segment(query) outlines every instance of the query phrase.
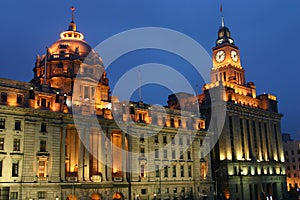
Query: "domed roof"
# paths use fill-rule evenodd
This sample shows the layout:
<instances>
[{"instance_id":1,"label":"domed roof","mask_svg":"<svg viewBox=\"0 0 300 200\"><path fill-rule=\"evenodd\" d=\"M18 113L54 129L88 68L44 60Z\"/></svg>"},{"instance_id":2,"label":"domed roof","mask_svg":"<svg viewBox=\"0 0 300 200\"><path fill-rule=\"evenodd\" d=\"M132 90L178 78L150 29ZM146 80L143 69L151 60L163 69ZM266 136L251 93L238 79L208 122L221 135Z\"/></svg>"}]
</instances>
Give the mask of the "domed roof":
<instances>
[{"instance_id":1,"label":"domed roof","mask_svg":"<svg viewBox=\"0 0 300 200\"><path fill-rule=\"evenodd\" d=\"M75 54L81 57L84 57L88 55L92 50L92 49L88 43L84 40L84 35L78 31L76 29L76 25L74 21L74 12L75 8L73 6L72 9L72 21L69 23L68 30L64 31L60 33L60 39L53 43L48 49L49 53L55 57L55 55L70 54Z\"/></svg>"}]
</instances>

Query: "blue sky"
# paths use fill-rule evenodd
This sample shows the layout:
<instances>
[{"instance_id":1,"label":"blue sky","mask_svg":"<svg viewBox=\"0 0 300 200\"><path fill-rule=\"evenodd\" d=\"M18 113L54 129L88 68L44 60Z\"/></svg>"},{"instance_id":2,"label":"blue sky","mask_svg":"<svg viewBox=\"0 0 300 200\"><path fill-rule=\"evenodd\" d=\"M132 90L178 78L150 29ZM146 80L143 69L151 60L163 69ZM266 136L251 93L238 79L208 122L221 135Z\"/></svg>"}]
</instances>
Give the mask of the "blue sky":
<instances>
[{"instance_id":1,"label":"blue sky","mask_svg":"<svg viewBox=\"0 0 300 200\"><path fill-rule=\"evenodd\" d=\"M25 81L29 81L33 76L32 70L34 65L36 55L44 53L44 49L59 38L59 33L66 29L71 17L69 8L73 5L77 8L75 18L79 31L85 34L86 41L93 47L109 37L126 30L141 27L162 27L172 29L184 33L198 42L210 53L217 37L217 31L221 23L219 8L222 2L226 25L230 28L232 35L241 52L242 64L246 71L246 80L255 82L259 93L267 92L276 95L279 101L279 111L285 115L282 121L282 131L294 134L294 137L299 136L300 130L299 122L300 116L300 108L299 104L300 94L299 90L300 56L300 1L295 0L279 1L250 1L230 0L226 1L214 0L153 0L149 1L139 0L118 1L114 0L100 1L87 1L63 0L41 1L36 0L26 1L0 1L0 21L1 33L0 42L2 47L0 51L1 61L0 65L1 71L0 77ZM148 62L156 62L170 65L180 69L182 73L191 79L192 84L202 86L201 80L190 71L191 67L187 62L166 52L152 51L144 51L127 54L116 61L108 71L108 76L112 85L120 75L131 67ZM144 92L145 98L153 99L153 94L160 97L151 103L165 102L169 91L165 88L157 95L157 91L148 93Z\"/></svg>"}]
</instances>

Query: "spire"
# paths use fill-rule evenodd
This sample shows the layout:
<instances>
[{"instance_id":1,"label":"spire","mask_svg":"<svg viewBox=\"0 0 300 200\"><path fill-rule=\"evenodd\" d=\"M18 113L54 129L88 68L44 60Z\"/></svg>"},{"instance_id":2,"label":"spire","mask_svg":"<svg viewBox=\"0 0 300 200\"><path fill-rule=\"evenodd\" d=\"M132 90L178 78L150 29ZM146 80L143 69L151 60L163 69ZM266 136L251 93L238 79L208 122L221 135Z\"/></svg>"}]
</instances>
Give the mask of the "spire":
<instances>
[{"instance_id":1,"label":"spire","mask_svg":"<svg viewBox=\"0 0 300 200\"><path fill-rule=\"evenodd\" d=\"M76 25L74 21L74 17L75 7L73 6L71 7L72 15L72 21L70 22L68 30L71 31L76 31Z\"/></svg>"},{"instance_id":2,"label":"spire","mask_svg":"<svg viewBox=\"0 0 300 200\"><path fill-rule=\"evenodd\" d=\"M226 27L225 26L224 18L222 5L221 3L220 10L222 17L222 27Z\"/></svg>"},{"instance_id":3,"label":"spire","mask_svg":"<svg viewBox=\"0 0 300 200\"><path fill-rule=\"evenodd\" d=\"M72 21L70 21L74 23L74 14L75 10L76 10L74 6L71 7L72 15Z\"/></svg>"}]
</instances>

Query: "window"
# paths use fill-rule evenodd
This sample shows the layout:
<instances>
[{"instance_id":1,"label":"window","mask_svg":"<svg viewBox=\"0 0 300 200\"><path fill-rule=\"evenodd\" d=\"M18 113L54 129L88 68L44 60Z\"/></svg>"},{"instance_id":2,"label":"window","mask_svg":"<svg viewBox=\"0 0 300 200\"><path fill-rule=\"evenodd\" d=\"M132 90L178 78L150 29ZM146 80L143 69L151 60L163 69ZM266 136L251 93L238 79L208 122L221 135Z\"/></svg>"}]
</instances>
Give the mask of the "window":
<instances>
[{"instance_id":1,"label":"window","mask_svg":"<svg viewBox=\"0 0 300 200\"><path fill-rule=\"evenodd\" d=\"M145 157L145 148L140 148L140 155L141 157Z\"/></svg>"},{"instance_id":2,"label":"window","mask_svg":"<svg viewBox=\"0 0 300 200\"><path fill-rule=\"evenodd\" d=\"M22 104L23 102L23 96L19 94L17 94L17 104Z\"/></svg>"},{"instance_id":3,"label":"window","mask_svg":"<svg viewBox=\"0 0 300 200\"><path fill-rule=\"evenodd\" d=\"M172 150L172 159L176 159L176 151L174 150Z\"/></svg>"},{"instance_id":4,"label":"window","mask_svg":"<svg viewBox=\"0 0 300 200\"><path fill-rule=\"evenodd\" d=\"M141 189L141 194L145 195L146 193L147 195L147 189Z\"/></svg>"},{"instance_id":5,"label":"window","mask_svg":"<svg viewBox=\"0 0 300 200\"><path fill-rule=\"evenodd\" d=\"M41 132L47 132L47 123L42 122L41 125Z\"/></svg>"},{"instance_id":6,"label":"window","mask_svg":"<svg viewBox=\"0 0 300 200\"><path fill-rule=\"evenodd\" d=\"M155 166L156 172L155 170L156 177L159 177L160 176L159 172L160 173L159 169L159 165L157 165Z\"/></svg>"},{"instance_id":7,"label":"window","mask_svg":"<svg viewBox=\"0 0 300 200\"><path fill-rule=\"evenodd\" d=\"M140 168L141 172L140 170L140 175L143 179L145 176L145 165L141 165L141 170Z\"/></svg>"},{"instance_id":8,"label":"window","mask_svg":"<svg viewBox=\"0 0 300 200\"><path fill-rule=\"evenodd\" d=\"M18 160L14 160L12 164L12 177L18 177L19 165L19 161Z\"/></svg>"},{"instance_id":9,"label":"window","mask_svg":"<svg viewBox=\"0 0 300 200\"><path fill-rule=\"evenodd\" d=\"M4 150L4 138L0 138L0 150Z\"/></svg>"},{"instance_id":10,"label":"window","mask_svg":"<svg viewBox=\"0 0 300 200\"><path fill-rule=\"evenodd\" d=\"M46 152L46 141L44 140L40 140L40 152Z\"/></svg>"},{"instance_id":11,"label":"window","mask_svg":"<svg viewBox=\"0 0 300 200\"><path fill-rule=\"evenodd\" d=\"M288 155L288 151L285 151L285 155Z\"/></svg>"},{"instance_id":12,"label":"window","mask_svg":"<svg viewBox=\"0 0 300 200\"><path fill-rule=\"evenodd\" d=\"M168 155L167 154L167 150L164 150L164 158L167 159Z\"/></svg>"},{"instance_id":13,"label":"window","mask_svg":"<svg viewBox=\"0 0 300 200\"><path fill-rule=\"evenodd\" d=\"M21 120L15 120L15 130L21 130Z\"/></svg>"},{"instance_id":14,"label":"window","mask_svg":"<svg viewBox=\"0 0 300 200\"><path fill-rule=\"evenodd\" d=\"M183 138L181 137L179 137L179 145L183 145Z\"/></svg>"},{"instance_id":15,"label":"window","mask_svg":"<svg viewBox=\"0 0 300 200\"><path fill-rule=\"evenodd\" d=\"M291 154L294 155L294 150L293 151L292 149Z\"/></svg>"},{"instance_id":16,"label":"window","mask_svg":"<svg viewBox=\"0 0 300 200\"><path fill-rule=\"evenodd\" d=\"M141 134L140 137L140 142L144 142L144 134Z\"/></svg>"},{"instance_id":17,"label":"window","mask_svg":"<svg viewBox=\"0 0 300 200\"><path fill-rule=\"evenodd\" d=\"M177 193L177 188L176 186L173 190L173 193Z\"/></svg>"},{"instance_id":18,"label":"window","mask_svg":"<svg viewBox=\"0 0 300 200\"><path fill-rule=\"evenodd\" d=\"M20 139L14 139L13 144L13 151L20 151Z\"/></svg>"},{"instance_id":19,"label":"window","mask_svg":"<svg viewBox=\"0 0 300 200\"><path fill-rule=\"evenodd\" d=\"M174 129L175 125L174 122L174 118L171 118L170 121L171 127L173 127Z\"/></svg>"},{"instance_id":20,"label":"window","mask_svg":"<svg viewBox=\"0 0 300 200\"><path fill-rule=\"evenodd\" d=\"M297 152L297 154L300 154L300 149L298 149Z\"/></svg>"},{"instance_id":21,"label":"window","mask_svg":"<svg viewBox=\"0 0 300 200\"><path fill-rule=\"evenodd\" d=\"M41 98L41 107L46 107L46 99L45 98Z\"/></svg>"},{"instance_id":22,"label":"window","mask_svg":"<svg viewBox=\"0 0 300 200\"><path fill-rule=\"evenodd\" d=\"M7 101L7 93L5 92L1 92L1 101L4 103L8 102Z\"/></svg>"},{"instance_id":23,"label":"window","mask_svg":"<svg viewBox=\"0 0 300 200\"><path fill-rule=\"evenodd\" d=\"M184 159L183 155L183 151L180 151L180 159L183 160Z\"/></svg>"},{"instance_id":24,"label":"window","mask_svg":"<svg viewBox=\"0 0 300 200\"><path fill-rule=\"evenodd\" d=\"M38 199L46 199L46 192L42 191L39 191L38 194Z\"/></svg>"},{"instance_id":25,"label":"window","mask_svg":"<svg viewBox=\"0 0 300 200\"><path fill-rule=\"evenodd\" d=\"M165 167L164 170L164 177L168 177L168 167Z\"/></svg>"},{"instance_id":26,"label":"window","mask_svg":"<svg viewBox=\"0 0 300 200\"><path fill-rule=\"evenodd\" d=\"M184 177L184 166L180 166L180 171L181 177Z\"/></svg>"},{"instance_id":27,"label":"window","mask_svg":"<svg viewBox=\"0 0 300 200\"><path fill-rule=\"evenodd\" d=\"M158 140L158 135L155 135L154 139L154 143L158 144L156 143L160 142Z\"/></svg>"},{"instance_id":28,"label":"window","mask_svg":"<svg viewBox=\"0 0 300 200\"><path fill-rule=\"evenodd\" d=\"M4 118L0 118L0 129L5 129L5 119Z\"/></svg>"},{"instance_id":29,"label":"window","mask_svg":"<svg viewBox=\"0 0 300 200\"><path fill-rule=\"evenodd\" d=\"M187 153L187 159L190 160L191 160L191 152L189 150Z\"/></svg>"},{"instance_id":30,"label":"window","mask_svg":"<svg viewBox=\"0 0 300 200\"><path fill-rule=\"evenodd\" d=\"M155 149L155 158L158 159L159 157L159 150L157 149Z\"/></svg>"},{"instance_id":31,"label":"window","mask_svg":"<svg viewBox=\"0 0 300 200\"><path fill-rule=\"evenodd\" d=\"M167 144L167 136L163 136L163 143L166 144Z\"/></svg>"},{"instance_id":32,"label":"window","mask_svg":"<svg viewBox=\"0 0 300 200\"><path fill-rule=\"evenodd\" d=\"M173 177L176 177L176 166L173 166L173 170L172 171L173 173Z\"/></svg>"},{"instance_id":33,"label":"window","mask_svg":"<svg viewBox=\"0 0 300 200\"><path fill-rule=\"evenodd\" d=\"M13 200L17 200L18 198L18 192L11 192L10 195L10 199Z\"/></svg>"},{"instance_id":34,"label":"window","mask_svg":"<svg viewBox=\"0 0 300 200\"><path fill-rule=\"evenodd\" d=\"M45 177L46 162L44 161L39 161L38 173L39 177Z\"/></svg>"},{"instance_id":35,"label":"window","mask_svg":"<svg viewBox=\"0 0 300 200\"><path fill-rule=\"evenodd\" d=\"M0 160L0 177L2 177L2 173L3 165L3 160Z\"/></svg>"},{"instance_id":36,"label":"window","mask_svg":"<svg viewBox=\"0 0 300 200\"><path fill-rule=\"evenodd\" d=\"M88 86L84 86L84 96L85 100L87 98L89 98L89 87Z\"/></svg>"},{"instance_id":37,"label":"window","mask_svg":"<svg viewBox=\"0 0 300 200\"><path fill-rule=\"evenodd\" d=\"M192 167L190 166L188 166L188 176L191 177L192 177Z\"/></svg>"},{"instance_id":38,"label":"window","mask_svg":"<svg viewBox=\"0 0 300 200\"><path fill-rule=\"evenodd\" d=\"M190 138L187 138L187 144L189 147L190 143Z\"/></svg>"},{"instance_id":39,"label":"window","mask_svg":"<svg viewBox=\"0 0 300 200\"><path fill-rule=\"evenodd\" d=\"M175 139L172 135L171 140L171 144L174 145L175 145Z\"/></svg>"}]
</instances>

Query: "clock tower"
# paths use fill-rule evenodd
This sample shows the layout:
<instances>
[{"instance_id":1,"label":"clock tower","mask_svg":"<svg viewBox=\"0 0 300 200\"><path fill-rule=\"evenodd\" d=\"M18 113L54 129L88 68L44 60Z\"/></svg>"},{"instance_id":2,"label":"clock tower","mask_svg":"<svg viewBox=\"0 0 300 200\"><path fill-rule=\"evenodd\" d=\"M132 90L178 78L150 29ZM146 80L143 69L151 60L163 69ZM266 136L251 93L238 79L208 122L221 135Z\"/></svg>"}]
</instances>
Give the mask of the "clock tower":
<instances>
[{"instance_id":1,"label":"clock tower","mask_svg":"<svg viewBox=\"0 0 300 200\"><path fill-rule=\"evenodd\" d=\"M222 24L218 32L218 38L216 41L216 45L213 49L213 67L211 73L211 79L212 83L221 81L233 83L241 85L245 85L245 79L244 70L241 65L240 59L240 55L238 47L236 46L229 30L225 25L224 21L224 17L222 15Z\"/></svg>"}]
</instances>

